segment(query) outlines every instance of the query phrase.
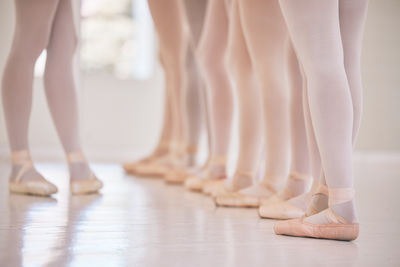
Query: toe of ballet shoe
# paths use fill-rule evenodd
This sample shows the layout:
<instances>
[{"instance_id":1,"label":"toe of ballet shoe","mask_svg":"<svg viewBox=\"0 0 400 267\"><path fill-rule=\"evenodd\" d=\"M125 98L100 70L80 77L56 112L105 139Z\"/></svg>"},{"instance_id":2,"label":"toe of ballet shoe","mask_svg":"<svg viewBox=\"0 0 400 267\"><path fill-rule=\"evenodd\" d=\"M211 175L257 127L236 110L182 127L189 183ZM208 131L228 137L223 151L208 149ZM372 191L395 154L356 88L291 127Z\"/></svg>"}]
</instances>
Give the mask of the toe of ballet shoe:
<instances>
[{"instance_id":1,"label":"toe of ballet shoe","mask_svg":"<svg viewBox=\"0 0 400 267\"><path fill-rule=\"evenodd\" d=\"M274 203L267 205L264 204L260 206L259 210L259 214L261 218L280 219L285 220L299 218L304 215L305 212L301 209L299 208L287 201L284 201L280 202Z\"/></svg>"},{"instance_id":2,"label":"toe of ballet shoe","mask_svg":"<svg viewBox=\"0 0 400 267\"><path fill-rule=\"evenodd\" d=\"M359 224L342 224L338 223L326 224L314 224L304 221L304 216L300 218L279 222L274 225L274 230L276 234L281 235L285 235L301 237L307 237L325 239L339 240L346 241L350 241L354 240L358 237L359 231Z\"/></svg>"},{"instance_id":3,"label":"toe of ballet shoe","mask_svg":"<svg viewBox=\"0 0 400 267\"><path fill-rule=\"evenodd\" d=\"M298 219L293 219L282 221L280 221L274 224L274 230L275 234L279 235L283 235L302 236L300 235L304 233L304 231L301 226L302 226L302 218L296 218Z\"/></svg>"},{"instance_id":4,"label":"toe of ballet shoe","mask_svg":"<svg viewBox=\"0 0 400 267\"><path fill-rule=\"evenodd\" d=\"M97 193L103 186L103 185L102 181L96 178L96 179L79 180L70 182L70 186L71 194L75 195L79 195Z\"/></svg>"},{"instance_id":5,"label":"toe of ballet shoe","mask_svg":"<svg viewBox=\"0 0 400 267\"><path fill-rule=\"evenodd\" d=\"M194 176L187 178L184 184L186 188L192 191L198 191L198 192L202 191L203 185L203 180L201 178Z\"/></svg>"},{"instance_id":6,"label":"toe of ballet shoe","mask_svg":"<svg viewBox=\"0 0 400 267\"><path fill-rule=\"evenodd\" d=\"M180 184L184 183L187 177L187 173L183 173L174 171L170 172L168 172L164 177L165 182L171 184Z\"/></svg>"},{"instance_id":7,"label":"toe of ballet shoe","mask_svg":"<svg viewBox=\"0 0 400 267\"><path fill-rule=\"evenodd\" d=\"M207 195L213 195L213 192L224 186L224 181L218 180L214 181L210 181L205 183L202 189L202 192Z\"/></svg>"},{"instance_id":8,"label":"toe of ballet shoe","mask_svg":"<svg viewBox=\"0 0 400 267\"><path fill-rule=\"evenodd\" d=\"M40 180L36 181L30 181L15 183L17 182L9 182L9 189L11 193L24 194L34 195L41 196L49 196L58 192L58 191L57 187L53 184L45 180Z\"/></svg>"},{"instance_id":9,"label":"toe of ballet shoe","mask_svg":"<svg viewBox=\"0 0 400 267\"><path fill-rule=\"evenodd\" d=\"M135 166L136 168L135 164L131 163L123 163L122 166L125 172L127 173L134 174L135 170Z\"/></svg>"},{"instance_id":10,"label":"toe of ballet shoe","mask_svg":"<svg viewBox=\"0 0 400 267\"><path fill-rule=\"evenodd\" d=\"M167 172L168 172L167 168L159 164L144 164L146 165L137 166L139 167L135 168L135 173L138 175L145 177L152 177L157 178L164 177Z\"/></svg>"},{"instance_id":11,"label":"toe of ballet shoe","mask_svg":"<svg viewBox=\"0 0 400 267\"><path fill-rule=\"evenodd\" d=\"M259 207L260 200L258 197L248 196L242 195L238 193L229 193L227 194L218 196L215 198L215 202L217 206L234 207L255 208Z\"/></svg>"}]
</instances>

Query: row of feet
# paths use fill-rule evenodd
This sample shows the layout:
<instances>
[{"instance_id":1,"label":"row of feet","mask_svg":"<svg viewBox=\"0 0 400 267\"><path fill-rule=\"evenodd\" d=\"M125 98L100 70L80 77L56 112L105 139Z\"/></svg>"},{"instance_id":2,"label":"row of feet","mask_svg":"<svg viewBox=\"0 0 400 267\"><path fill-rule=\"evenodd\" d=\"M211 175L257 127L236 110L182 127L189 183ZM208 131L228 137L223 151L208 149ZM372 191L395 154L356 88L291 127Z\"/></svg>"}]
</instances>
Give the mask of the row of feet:
<instances>
[{"instance_id":1,"label":"row of feet","mask_svg":"<svg viewBox=\"0 0 400 267\"><path fill-rule=\"evenodd\" d=\"M354 210L354 193L352 189L347 188L330 190L324 185L303 186L303 190L288 190L287 185L284 191L279 193L271 187L258 183L254 183L250 173L237 173L230 179L226 179L226 157L211 157L202 169L189 169L179 165L176 161L166 157L157 158L149 157L139 161L123 164L125 171L129 174L142 177L163 178L167 183L184 185L188 190L199 192L212 197L217 206L245 208L258 208L259 215L263 218L282 220L274 224L274 230L276 234L295 236L321 238L350 241L358 238L359 228L356 218L345 216L348 209ZM295 174L290 174L287 184L311 184L311 178ZM331 204L328 205L328 199Z\"/></svg>"}]
</instances>

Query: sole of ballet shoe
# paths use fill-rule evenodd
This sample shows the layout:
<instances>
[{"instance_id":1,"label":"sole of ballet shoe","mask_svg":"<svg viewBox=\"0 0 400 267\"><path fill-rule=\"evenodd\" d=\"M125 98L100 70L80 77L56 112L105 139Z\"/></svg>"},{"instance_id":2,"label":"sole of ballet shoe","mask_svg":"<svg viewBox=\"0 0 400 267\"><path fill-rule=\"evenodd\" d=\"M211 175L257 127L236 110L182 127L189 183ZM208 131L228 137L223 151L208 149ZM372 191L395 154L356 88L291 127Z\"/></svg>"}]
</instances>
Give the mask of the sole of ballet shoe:
<instances>
[{"instance_id":1,"label":"sole of ballet shoe","mask_svg":"<svg viewBox=\"0 0 400 267\"><path fill-rule=\"evenodd\" d=\"M27 182L23 182L17 183L13 182L9 182L9 189L10 193L31 195L48 197L58 192L58 190L56 186L48 182L40 181L31 181Z\"/></svg>"},{"instance_id":2,"label":"sole of ballet shoe","mask_svg":"<svg viewBox=\"0 0 400 267\"><path fill-rule=\"evenodd\" d=\"M214 200L217 206L226 207L248 208L257 208L260 206L260 202L264 199L257 198L259 197L247 196L237 193L227 193L229 194L217 196Z\"/></svg>"},{"instance_id":3,"label":"sole of ballet shoe","mask_svg":"<svg viewBox=\"0 0 400 267\"><path fill-rule=\"evenodd\" d=\"M279 222L274 225L274 229L275 233L279 235L283 235L301 237L306 237L322 239L327 239L345 241L350 241L354 240L358 237L359 233L359 224L342 224L338 223L324 224L314 224L304 221L304 216L300 218Z\"/></svg>"},{"instance_id":4,"label":"sole of ballet shoe","mask_svg":"<svg viewBox=\"0 0 400 267\"><path fill-rule=\"evenodd\" d=\"M103 183L98 179L88 179L86 180L82 180L74 181L70 182L70 190L72 195L78 195L93 194L98 193L99 190L103 187Z\"/></svg>"},{"instance_id":5,"label":"sole of ballet shoe","mask_svg":"<svg viewBox=\"0 0 400 267\"><path fill-rule=\"evenodd\" d=\"M293 219L302 217L305 213L305 211L297 207L291 203L287 201L281 201L283 202L278 202L272 203L267 205L263 204L259 207L258 213L261 218L276 219L285 220L289 219Z\"/></svg>"}]
</instances>

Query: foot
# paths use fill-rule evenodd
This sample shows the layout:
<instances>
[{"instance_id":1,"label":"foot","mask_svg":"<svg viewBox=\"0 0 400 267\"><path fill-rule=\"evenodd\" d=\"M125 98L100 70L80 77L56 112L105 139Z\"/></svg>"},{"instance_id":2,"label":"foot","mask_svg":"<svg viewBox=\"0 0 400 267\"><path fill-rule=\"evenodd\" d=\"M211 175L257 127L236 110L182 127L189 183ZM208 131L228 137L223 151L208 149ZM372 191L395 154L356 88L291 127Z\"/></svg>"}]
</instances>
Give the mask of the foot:
<instances>
[{"instance_id":1,"label":"foot","mask_svg":"<svg viewBox=\"0 0 400 267\"><path fill-rule=\"evenodd\" d=\"M308 237L332 239L345 240L353 240L358 237L359 227L355 211L354 198L354 190L351 188L334 188L329 190L329 208L311 216L282 222L276 223L274 229L277 234Z\"/></svg>"},{"instance_id":2,"label":"foot","mask_svg":"<svg viewBox=\"0 0 400 267\"><path fill-rule=\"evenodd\" d=\"M58 191L57 187L45 179L34 167L30 156L28 151L14 151L12 154L12 170L10 175L9 184L9 188L10 192L14 193L35 195L42 196L50 196Z\"/></svg>"},{"instance_id":3,"label":"foot","mask_svg":"<svg viewBox=\"0 0 400 267\"><path fill-rule=\"evenodd\" d=\"M226 168L225 157L215 157L208 162L205 168L197 175L192 175L188 177L185 181L185 187L190 190L193 191L201 192L206 184L210 185L216 181L220 181L226 179Z\"/></svg>"},{"instance_id":4,"label":"foot","mask_svg":"<svg viewBox=\"0 0 400 267\"><path fill-rule=\"evenodd\" d=\"M92 171L87 160L81 151L77 151L79 152L68 153L67 157L68 159L70 174L70 189L72 194L77 195L97 193L103 186L103 183L95 175Z\"/></svg>"},{"instance_id":5,"label":"foot","mask_svg":"<svg viewBox=\"0 0 400 267\"><path fill-rule=\"evenodd\" d=\"M257 183L253 185L238 191L239 192L232 192L222 195L220 195L215 198L215 202L218 206L237 207L249 207L254 208L259 207L260 203L264 200L269 198L276 192L269 188Z\"/></svg>"}]
</instances>

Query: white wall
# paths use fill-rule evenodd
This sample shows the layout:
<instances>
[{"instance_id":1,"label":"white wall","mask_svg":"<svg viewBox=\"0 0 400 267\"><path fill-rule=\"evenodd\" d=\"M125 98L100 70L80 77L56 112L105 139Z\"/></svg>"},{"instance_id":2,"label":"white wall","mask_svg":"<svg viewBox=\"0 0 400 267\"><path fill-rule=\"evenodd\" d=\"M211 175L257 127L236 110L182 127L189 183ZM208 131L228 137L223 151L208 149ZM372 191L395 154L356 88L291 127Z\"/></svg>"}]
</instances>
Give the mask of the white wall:
<instances>
[{"instance_id":1,"label":"white wall","mask_svg":"<svg viewBox=\"0 0 400 267\"><path fill-rule=\"evenodd\" d=\"M81 75L79 84L82 124L82 136L85 147L90 154L98 159L116 159L121 160L130 154L133 158L154 146L160 129L162 116L163 76L159 66L153 76L149 81L119 80L107 75ZM400 54L398 50L400 46L400 36L398 32L400 25L400 0L371 0L368 21L367 21L362 62L362 66L365 94L364 117L357 145L357 149L380 150L400 150L400 123L398 102L400 98L400 91L398 87L400 83ZM30 131L30 137L33 153L45 157L54 154L61 157L61 149L49 116L40 79L35 81L34 105ZM0 74L2 71L11 40L13 25L13 0L0 1ZM0 155L7 154L7 143L3 113L0 109Z\"/></svg>"}]
</instances>

